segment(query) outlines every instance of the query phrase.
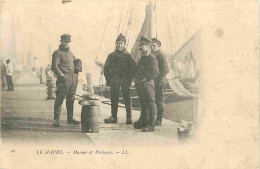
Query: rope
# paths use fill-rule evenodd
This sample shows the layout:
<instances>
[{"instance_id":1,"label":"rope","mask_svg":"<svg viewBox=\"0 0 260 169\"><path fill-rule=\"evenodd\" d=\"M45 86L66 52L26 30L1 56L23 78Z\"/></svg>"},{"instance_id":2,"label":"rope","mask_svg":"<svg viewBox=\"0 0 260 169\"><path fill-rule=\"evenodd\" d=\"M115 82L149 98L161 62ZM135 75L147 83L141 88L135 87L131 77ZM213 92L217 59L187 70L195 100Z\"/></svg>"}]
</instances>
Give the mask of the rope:
<instances>
[{"instance_id":1,"label":"rope","mask_svg":"<svg viewBox=\"0 0 260 169\"><path fill-rule=\"evenodd\" d=\"M109 105L111 105L111 101L102 101L101 103ZM139 110L140 112L140 109L132 107L131 109L135 110ZM118 107L125 108L127 107L118 105Z\"/></svg>"},{"instance_id":2,"label":"rope","mask_svg":"<svg viewBox=\"0 0 260 169\"><path fill-rule=\"evenodd\" d=\"M156 0L155 1L155 6L154 11L155 15L155 19L156 33L156 38L158 38L157 35L157 23L156 10Z\"/></svg>"},{"instance_id":3,"label":"rope","mask_svg":"<svg viewBox=\"0 0 260 169\"><path fill-rule=\"evenodd\" d=\"M118 25L117 37L119 34L119 32L121 24L123 14L124 8L122 8L120 19L119 26Z\"/></svg>"},{"instance_id":4,"label":"rope","mask_svg":"<svg viewBox=\"0 0 260 169\"><path fill-rule=\"evenodd\" d=\"M167 27L169 35L169 42L172 47L173 47L173 44L171 40L172 38L170 31L170 25L169 14L169 12L167 16L168 18L168 22Z\"/></svg>"},{"instance_id":5,"label":"rope","mask_svg":"<svg viewBox=\"0 0 260 169\"><path fill-rule=\"evenodd\" d=\"M103 41L106 30L108 23L108 22L110 19L110 17L111 13L109 13L105 27L102 37L100 43L98 51L96 57L95 61L97 61L97 59L99 54L100 48L101 50L102 41ZM110 9L109 11L111 11Z\"/></svg>"},{"instance_id":6,"label":"rope","mask_svg":"<svg viewBox=\"0 0 260 169\"><path fill-rule=\"evenodd\" d=\"M175 25L174 23L173 26L175 33L177 35L177 39L176 37L177 40L177 44L179 42L180 38ZM173 14L171 12L172 23L174 21Z\"/></svg>"},{"instance_id":7,"label":"rope","mask_svg":"<svg viewBox=\"0 0 260 169\"><path fill-rule=\"evenodd\" d=\"M129 44L129 39L131 38L129 38L128 34L129 36L131 32L130 32L131 28L132 18L133 8L134 0L131 7L130 17L128 21L126 32L125 36L127 37L127 48ZM128 33L128 29L130 33L129 32L129 35Z\"/></svg>"},{"instance_id":8,"label":"rope","mask_svg":"<svg viewBox=\"0 0 260 169\"><path fill-rule=\"evenodd\" d=\"M180 9L179 8L179 3L177 6L177 10L178 10L181 17L181 20L185 31L185 35L186 39L188 39L187 30L186 26L185 26L182 14ZM188 45L189 45L191 52L192 50L192 49L189 41L188 40Z\"/></svg>"},{"instance_id":9,"label":"rope","mask_svg":"<svg viewBox=\"0 0 260 169\"><path fill-rule=\"evenodd\" d=\"M128 16L130 5L130 1L127 9L126 18ZM126 32L126 30L124 33L125 36ZM122 27L125 28L125 27L126 26ZM126 24L127 24L127 23L126 22ZM123 30L122 29L122 31L123 31Z\"/></svg>"}]
</instances>

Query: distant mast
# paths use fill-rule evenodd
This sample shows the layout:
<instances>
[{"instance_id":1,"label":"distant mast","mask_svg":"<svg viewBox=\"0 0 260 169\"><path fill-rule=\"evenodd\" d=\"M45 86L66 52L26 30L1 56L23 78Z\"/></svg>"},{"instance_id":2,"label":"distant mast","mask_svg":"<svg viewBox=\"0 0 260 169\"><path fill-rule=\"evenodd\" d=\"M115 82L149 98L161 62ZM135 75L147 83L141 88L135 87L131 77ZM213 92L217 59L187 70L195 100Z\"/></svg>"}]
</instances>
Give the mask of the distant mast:
<instances>
[{"instance_id":1,"label":"distant mast","mask_svg":"<svg viewBox=\"0 0 260 169\"><path fill-rule=\"evenodd\" d=\"M10 48L10 52L9 56L11 60L11 62L13 65L14 69L16 68L15 65L17 63L16 50L16 41L15 26L15 19L13 14L12 18L11 27L11 39Z\"/></svg>"}]
</instances>

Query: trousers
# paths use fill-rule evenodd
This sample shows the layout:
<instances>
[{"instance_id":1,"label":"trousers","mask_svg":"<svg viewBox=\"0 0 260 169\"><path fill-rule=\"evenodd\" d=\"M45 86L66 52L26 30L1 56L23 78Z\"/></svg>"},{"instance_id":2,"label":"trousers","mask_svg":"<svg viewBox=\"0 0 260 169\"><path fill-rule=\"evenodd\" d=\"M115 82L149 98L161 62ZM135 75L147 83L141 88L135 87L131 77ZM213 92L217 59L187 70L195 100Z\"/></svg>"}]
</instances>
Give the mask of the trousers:
<instances>
[{"instance_id":1,"label":"trousers","mask_svg":"<svg viewBox=\"0 0 260 169\"><path fill-rule=\"evenodd\" d=\"M73 117L73 108L75 97L75 95L78 83L78 74L66 74L62 77L58 77L56 83L57 89L56 93L56 97L54 105L54 120L58 120L60 119L61 107L63 102L66 96L67 119L67 120L71 120Z\"/></svg>"},{"instance_id":2,"label":"trousers","mask_svg":"<svg viewBox=\"0 0 260 169\"><path fill-rule=\"evenodd\" d=\"M136 83L135 88L136 86L137 95L138 95L141 107L141 111L140 118L142 122L145 126L154 126L155 116L157 109L155 103L155 89L154 80L150 80L149 82L145 82L145 83L142 82Z\"/></svg>"},{"instance_id":3,"label":"trousers","mask_svg":"<svg viewBox=\"0 0 260 169\"><path fill-rule=\"evenodd\" d=\"M164 82L162 81L155 81L155 101L157 109L157 115L156 120L162 121L162 118L165 110L164 107Z\"/></svg>"},{"instance_id":4,"label":"trousers","mask_svg":"<svg viewBox=\"0 0 260 169\"><path fill-rule=\"evenodd\" d=\"M111 113L113 118L117 119L118 105L119 95L120 87L122 93L124 102L126 109L126 115L128 118L131 117L131 105L130 90L130 86L128 84L117 81L110 83L110 90L111 108Z\"/></svg>"},{"instance_id":5,"label":"trousers","mask_svg":"<svg viewBox=\"0 0 260 169\"><path fill-rule=\"evenodd\" d=\"M6 75L7 84L8 86L8 90L14 90L12 79L12 76Z\"/></svg>"}]
</instances>

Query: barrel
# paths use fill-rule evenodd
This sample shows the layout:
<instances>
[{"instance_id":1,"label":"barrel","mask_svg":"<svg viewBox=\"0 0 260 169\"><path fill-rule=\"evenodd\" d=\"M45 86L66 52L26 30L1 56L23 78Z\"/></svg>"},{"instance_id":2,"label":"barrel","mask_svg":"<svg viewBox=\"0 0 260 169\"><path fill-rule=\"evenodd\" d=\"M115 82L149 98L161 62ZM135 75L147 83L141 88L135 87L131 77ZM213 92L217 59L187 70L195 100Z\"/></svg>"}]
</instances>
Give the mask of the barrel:
<instances>
[{"instance_id":1,"label":"barrel","mask_svg":"<svg viewBox=\"0 0 260 169\"><path fill-rule=\"evenodd\" d=\"M81 117L81 121L82 133L99 133L100 125L100 110L99 105L84 105L82 106Z\"/></svg>"}]
</instances>

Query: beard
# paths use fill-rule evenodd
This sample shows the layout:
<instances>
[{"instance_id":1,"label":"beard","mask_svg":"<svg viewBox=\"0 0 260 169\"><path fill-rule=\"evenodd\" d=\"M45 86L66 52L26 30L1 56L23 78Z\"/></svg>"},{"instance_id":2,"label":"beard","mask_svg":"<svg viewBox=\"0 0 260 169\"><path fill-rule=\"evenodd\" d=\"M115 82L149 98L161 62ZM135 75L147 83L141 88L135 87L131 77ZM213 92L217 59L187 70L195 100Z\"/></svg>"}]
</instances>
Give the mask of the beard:
<instances>
[{"instance_id":1,"label":"beard","mask_svg":"<svg viewBox=\"0 0 260 169\"><path fill-rule=\"evenodd\" d=\"M117 47L116 50L118 51L122 51L126 48L122 47Z\"/></svg>"},{"instance_id":2,"label":"beard","mask_svg":"<svg viewBox=\"0 0 260 169\"><path fill-rule=\"evenodd\" d=\"M151 51L149 50L147 50L143 52L144 57L145 56L149 56L151 53Z\"/></svg>"}]
</instances>

